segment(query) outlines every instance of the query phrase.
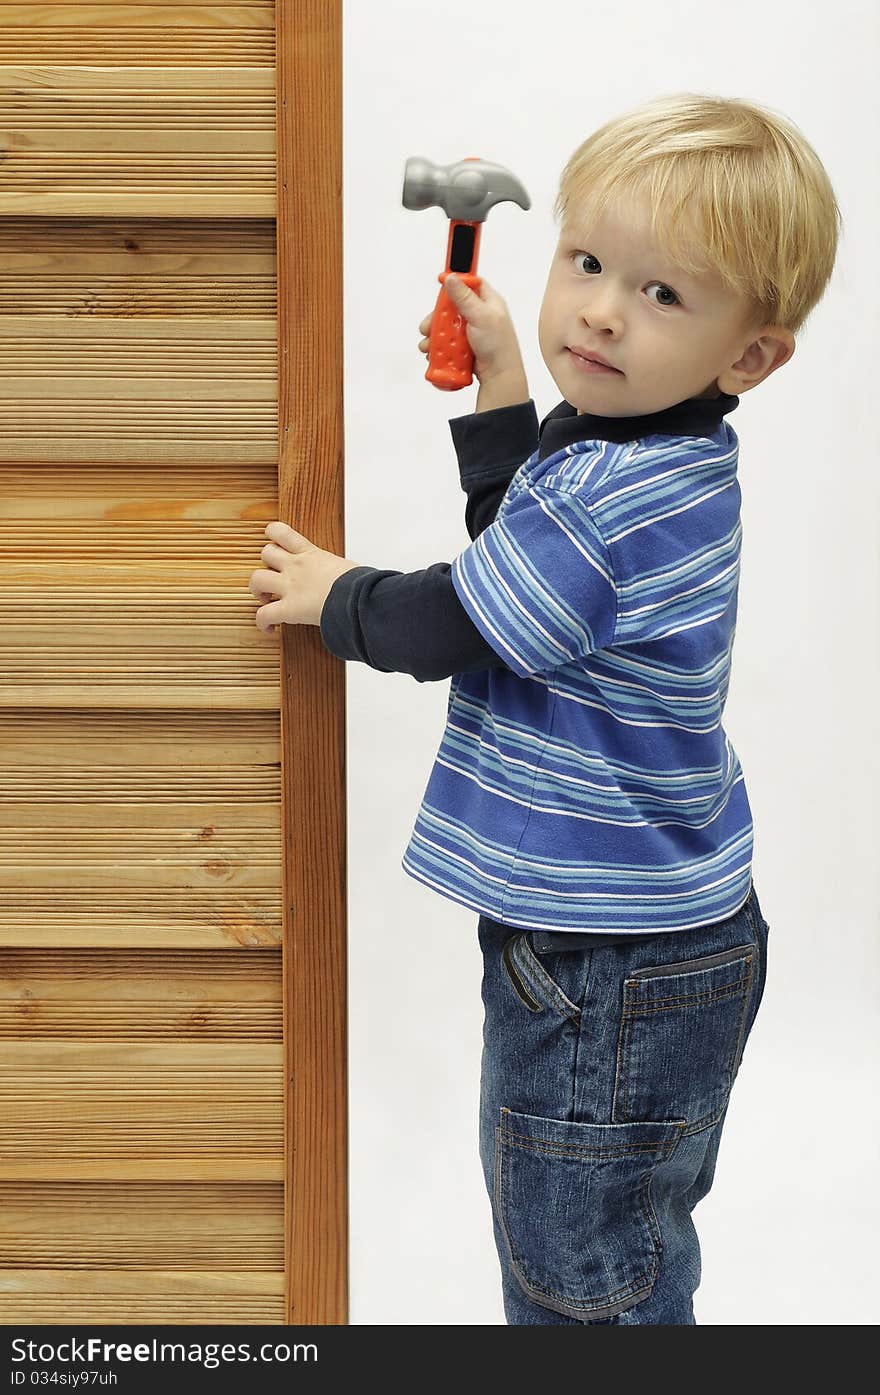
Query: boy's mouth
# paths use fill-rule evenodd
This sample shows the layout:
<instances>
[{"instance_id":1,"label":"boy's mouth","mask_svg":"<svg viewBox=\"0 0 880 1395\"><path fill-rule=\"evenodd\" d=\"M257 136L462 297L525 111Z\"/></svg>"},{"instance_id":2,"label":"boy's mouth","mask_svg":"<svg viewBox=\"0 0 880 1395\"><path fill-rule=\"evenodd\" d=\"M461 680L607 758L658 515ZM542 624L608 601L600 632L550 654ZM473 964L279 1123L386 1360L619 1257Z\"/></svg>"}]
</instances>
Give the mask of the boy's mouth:
<instances>
[{"instance_id":1,"label":"boy's mouth","mask_svg":"<svg viewBox=\"0 0 880 1395\"><path fill-rule=\"evenodd\" d=\"M587 357L581 352L568 346L567 351L576 367L586 372L611 373L621 374L621 370L615 368L597 356Z\"/></svg>"}]
</instances>

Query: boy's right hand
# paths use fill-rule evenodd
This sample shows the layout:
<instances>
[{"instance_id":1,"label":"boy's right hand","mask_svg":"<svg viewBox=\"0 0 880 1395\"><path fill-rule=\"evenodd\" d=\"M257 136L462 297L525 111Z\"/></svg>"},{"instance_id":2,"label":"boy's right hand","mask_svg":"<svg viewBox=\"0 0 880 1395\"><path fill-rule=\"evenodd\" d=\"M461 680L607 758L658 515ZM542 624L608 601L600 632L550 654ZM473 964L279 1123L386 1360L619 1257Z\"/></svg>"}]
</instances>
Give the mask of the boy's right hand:
<instances>
[{"instance_id":1,"label":"boy's right hand","mask_svg":"<svg viewBox=\"0 0 880 1395\"><path fill-rule=\"evenodd\" d=\"M483 388L492 383L511 383L521 378L525 384L526 377L517 336L505 302L486 280L481 278L479 294L451 274L444 283L448 296L466 323L466 335L474 355L473 373ZM419 323L419 330L423 337L418 346L421 352L428 354L433 311Z\"/></svg>"}]
</instances>

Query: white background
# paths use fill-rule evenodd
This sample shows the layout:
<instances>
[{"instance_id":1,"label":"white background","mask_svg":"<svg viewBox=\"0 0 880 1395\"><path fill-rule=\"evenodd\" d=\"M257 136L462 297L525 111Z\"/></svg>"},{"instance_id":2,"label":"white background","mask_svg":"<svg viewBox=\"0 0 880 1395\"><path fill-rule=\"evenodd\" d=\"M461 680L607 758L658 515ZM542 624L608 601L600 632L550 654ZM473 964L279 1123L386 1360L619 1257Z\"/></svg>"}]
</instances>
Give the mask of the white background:
<instances>
[{"instance_id":1,"label":"white background","mask_svg":"<svg viewBox=\"0 0 880 1395\"><path fill-rule=\"evenodd\" d=\"M699 1324L863 1324L876 1322L878 946L878 659L876 366L878 327L878 13L872 0L808 7L799 0L750 0L716 11L699 0L523 3L519 0L447 0L439 8L398 0L348 0L344 7L346 557L359 563L408 571L451 560L469 544L448 419L473 411L477 387L443 393L426 383L417 325L435 304L449 224L439 208L414 213L401 207L403 169L411 154L446 164L474 154L512 168L530 193L532 209L497 205L484 225L479 271L506 299L518 331L539 420L561 399L537 349L537 317L556 234L552 208L562 167L576 146L603 122L654 96L688 90L748 99L794 120L827 167L845 220L835 275L786 365L742 399L730 420L740 439L743 545L737 635L724 726L742 763L755 822L754 881L770 933L767 990L733 1091L713 1189L694 1213L704 1261L694 1306ZM351 1286L352 1324L503 1324L498 1263L476 1145L482 1021L477 915L410 879L400 865L443 729L450 680L430 683L347 664Z\"/></svg>"}]
</instances>

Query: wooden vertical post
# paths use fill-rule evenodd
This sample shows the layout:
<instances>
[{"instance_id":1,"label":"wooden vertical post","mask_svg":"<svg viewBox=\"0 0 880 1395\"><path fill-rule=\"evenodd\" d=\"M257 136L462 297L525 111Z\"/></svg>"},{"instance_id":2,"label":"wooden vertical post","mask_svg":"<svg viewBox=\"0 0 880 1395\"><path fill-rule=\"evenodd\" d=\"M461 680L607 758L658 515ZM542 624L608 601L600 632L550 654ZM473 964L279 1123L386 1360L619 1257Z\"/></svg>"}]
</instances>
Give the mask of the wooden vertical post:
<instances>
[{"instance_id":1,"label":"wooden vertical post","mask_svg":"<svg viewBox=\"0 0 880 1395\"><path fill-rule=\"evenodd\" d=\"M294 1324L347 1324L347 1191L345 666L324 648L316 627L282 626L281 722L284 914L285 1132L285 1250L287 1322ZM344 554L343 471L342 176L342 0L276 0L277 263L279 364L279 517L321 547Z\"/></svg>"}]
</instances>

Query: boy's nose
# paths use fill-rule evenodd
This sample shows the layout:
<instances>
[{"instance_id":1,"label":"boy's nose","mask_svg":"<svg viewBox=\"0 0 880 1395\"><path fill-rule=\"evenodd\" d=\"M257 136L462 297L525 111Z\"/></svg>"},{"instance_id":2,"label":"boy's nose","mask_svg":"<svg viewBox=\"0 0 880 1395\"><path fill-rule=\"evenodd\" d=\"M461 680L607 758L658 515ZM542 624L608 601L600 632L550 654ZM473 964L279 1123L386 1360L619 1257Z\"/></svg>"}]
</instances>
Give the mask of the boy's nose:
<instances>
[{"instance_id":1,"label":"boy's nose","mask_svg":"<svg viewBox=\"0 0 880 1395\"><path fill-rule=\"evenodd\" d=\"M595 334L607 328L616 333L622 328L622 314L619 298L609 286L592 286L589 296L584 296L580 308L580 318Z\"/></svg>"},{"instance_id":2,"label":"boy's nose","mask_svg":"<svg viewBox=\"0 0 880 1395\"><path fill-rule=\"evenodd\" d=\"M607 292L592 295L582 303L579 312L581 319L595 334L607 329L617 333L621 327L621 314L614 297Z\"/></svg>"}]
</instances>

